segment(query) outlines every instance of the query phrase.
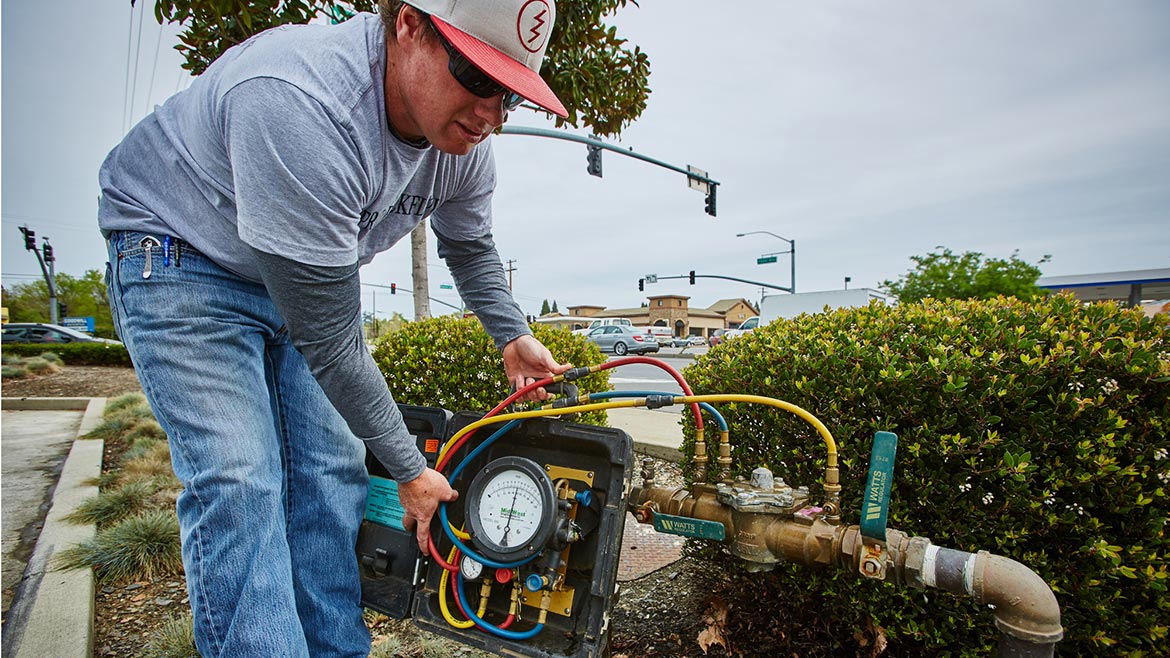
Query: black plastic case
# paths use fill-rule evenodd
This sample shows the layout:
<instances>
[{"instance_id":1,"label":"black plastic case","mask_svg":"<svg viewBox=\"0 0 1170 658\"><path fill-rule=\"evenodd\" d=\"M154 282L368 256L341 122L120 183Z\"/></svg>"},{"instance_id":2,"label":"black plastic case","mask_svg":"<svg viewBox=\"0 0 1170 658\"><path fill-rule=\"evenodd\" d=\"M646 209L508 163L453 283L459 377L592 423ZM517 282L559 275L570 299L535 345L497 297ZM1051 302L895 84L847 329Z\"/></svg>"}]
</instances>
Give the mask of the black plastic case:
<instances>
[{"instance_id":1,"label":"black plastic case","mask_svg":"<svg viewBox=\"0 0 1170 658\"><path fill-rule=\"evenodd\" d=\"M366 514L359 531L356 549L362 585L362 605L397 619L410 617L416 588L423 577L423 561L414 534L404 530L401 525L402 510L397 497L396 484L383 466L371 453L367 452L366 467L371 479L371 492L367 501ZM400 405L399 409L410 432L415 436L419 450L425 455L429 467L434 467L439 450L449 434L450 412L440 408Z\"/></svg>"}]
</instances>

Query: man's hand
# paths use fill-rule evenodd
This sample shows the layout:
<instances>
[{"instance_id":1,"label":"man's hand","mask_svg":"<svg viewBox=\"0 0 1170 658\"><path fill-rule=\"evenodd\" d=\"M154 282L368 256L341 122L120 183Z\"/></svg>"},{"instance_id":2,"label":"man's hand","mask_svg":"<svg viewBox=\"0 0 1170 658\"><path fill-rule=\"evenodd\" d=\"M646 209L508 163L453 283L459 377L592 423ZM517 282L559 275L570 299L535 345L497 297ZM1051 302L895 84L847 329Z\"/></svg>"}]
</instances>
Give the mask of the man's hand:
<instances>
[{"instance_id":1,"label":"man's hand","mask_svg":"<svg viewBox=\"0 0 1170 658\"><path fill-rule=\"evenodd\" d=\"M503 348L503 357L506 374L510 383L517 390L537 380L565 372L571 365L557 363L548 349L532 335L525 335L512 340ZM522 397L522 401L546 400L549 396L544 388L539 388Z\"/></svg>"},{"instance_id":2,"label":"man's hand","mask_svg":"<svg viewBox=\"0 0 1170 658\"><path fill-rule=\"evenodd\" d=\"M452 502L458 498L458 492L451 488L445 478L435 470L428 468L415 479L398 485L400 503L404 510L403 525L408 532L414 530L421 551L426 555L430 536L430 524L440 502Z\"/></svg>"}]
</instances>

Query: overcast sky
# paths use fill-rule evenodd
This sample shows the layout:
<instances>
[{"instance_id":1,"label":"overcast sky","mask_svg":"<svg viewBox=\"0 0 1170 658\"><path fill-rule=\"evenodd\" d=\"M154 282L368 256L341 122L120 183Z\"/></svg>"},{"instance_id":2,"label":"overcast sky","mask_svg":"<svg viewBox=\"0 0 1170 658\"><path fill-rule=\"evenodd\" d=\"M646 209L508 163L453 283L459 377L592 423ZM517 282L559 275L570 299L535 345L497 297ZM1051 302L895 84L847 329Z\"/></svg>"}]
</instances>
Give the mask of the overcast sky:
<instances>
[{"instance_id":1,"label":"overcast sky","mask_svg":"<svg viewBox=\"0 0 1170 658\"><path fill-rule=\"evenodd\" d=\"M644 275L677 276L689 272L789 285L789 260L757 266L757 256L787 250L787 243L765 234L736 238L737 233L766 230L795 241L797 292L854 287L875 287L910 270L910 257L942 246L1006 258L1015 250L1031 263L1050 253L1045 276L1170 267L1170 4L1162 0L918 2L714 2L645 0L611 19L621 34L650 54L650 106L616 143L670 164L698 166L720 182L717 219L703 213L703 194L688 189L683 175L606 151L603 179L587 176L584 145L524 136L495 136L499 181L495 205L495 235L502 259L515 261L515 294L526 312L537 313L546 298L564 310L578 303L633 308L651 294L689 294L691 307L705 307L723 298L759 299L760 287L715 279L662 281L639 294L636 281ZM18 225L27 224L53 241L60 271L74 275L104 267L105 250L96 228L97 169L130 124L185 85L173 27L159 28L144 0L133 15L127 0L10 0L2 6L2 272L5 286L40 276L34 256L24 251ZM409 286L409 244L399 245L362 270L363 282ZM412 313L411 298L366 287L362 301L369 311ZM457 304L443 265L431 253L432 296ZM552 128L540 115L522 109L509 123Z\"/></svg>"}]
</instances>

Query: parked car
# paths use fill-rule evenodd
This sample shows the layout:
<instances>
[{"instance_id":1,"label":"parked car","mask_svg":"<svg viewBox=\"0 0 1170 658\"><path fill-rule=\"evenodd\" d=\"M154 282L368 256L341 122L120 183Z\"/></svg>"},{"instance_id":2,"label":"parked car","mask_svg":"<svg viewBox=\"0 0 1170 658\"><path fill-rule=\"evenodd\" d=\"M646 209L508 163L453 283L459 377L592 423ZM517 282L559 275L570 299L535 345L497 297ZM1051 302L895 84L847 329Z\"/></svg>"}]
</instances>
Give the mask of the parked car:
<instances>
[{"instance_id":1,"label":"parked car","mask_svg":"<svg viewBox=\"0 0 1170 658\"><path fill-rule=\"evenodd\" d=\"M752 331L759 326L759 316L753 316L741 323L738 328L728 330L724 335L722 339L726 340L743 335Z\"/></svg>"},{"instance_id":2,"label":"parked car","mask_svg":"<svg viewBox=\"0 0 1170 658\"><path fill-rule=\"evenodd\" d=\"M708 344L713 347L719 344L724 340L724 336L727 331L726 329L716 329L708 339Z\"/></svg>"},{"instance_id":3,"label":"parked car","mask_svg":"<svg viewBox=\"0 0 1170 658\"><path fill-rule=\"evenodd\" d=\"M685 347L691 344L691 336L677 336L672 338L670 344L673 347Z\"/></svg>"},{"instance_id":4,"label":"parked car","mask_svg":"<svg viewBox=\"0 0 1170 658\"><path fill-rule=\"evenodd\" d=\"M111 344L122 344L118 341L96 337L63 326L45 323L10 323L3 326L2 343L33 343L60 344L78 342L91 342Z\"/></svg>"},{"instance_id":5,"label":"parked car","mask_svg":"<svg viewBox=\"0 0 1170 658\"><path fill-rule=\"evenodd\" d=\"M689 336L689 340L688 342L690 346L702 346L707 345L707 340L701 336L697 335Z\"/></svg>"},{"instance_id":6,"label":"parked car","mask_svg":"<svg viewBox=\"0 0 1170 658\"><path fill-rule=\"evenodd\" d=\"M587 327L580 329L574 330L573 333L581 335L586 335L591 331L599 327L606 326L615 325L632 326L632 322L626 318L601 318L592 321Z\"/></svg>"},{"instance_id":7,"label":"parked car","mask_svg":"<svg viewBox=\"0 0 1170 658\"><path fill-rule=\"evenodd\" d=\"M596 328L587 333L587 339L597 345L603 351L611 351L619 357L628 353L641 354L659 352L659 345L653 337L625 325L611 325Z\"/></svg>"}]
</instances>

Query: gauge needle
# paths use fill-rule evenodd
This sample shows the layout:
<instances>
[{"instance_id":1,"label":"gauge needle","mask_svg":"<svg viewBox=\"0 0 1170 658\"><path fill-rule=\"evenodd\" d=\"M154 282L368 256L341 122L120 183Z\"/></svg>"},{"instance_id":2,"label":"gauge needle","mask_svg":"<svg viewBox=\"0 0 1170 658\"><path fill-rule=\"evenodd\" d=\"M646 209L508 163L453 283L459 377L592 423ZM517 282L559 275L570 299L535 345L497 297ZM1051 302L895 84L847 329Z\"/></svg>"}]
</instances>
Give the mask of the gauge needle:
<instances>
[{"instance_id":1,"label":"gauge needle","mask_svg":"<svg viewBox=\"0 0 1170 658\"><path fill-rule=\"evenodd\" d=\"M518 496L519 488L516 488L510 505L507 511L507 522L504 528L503 535L501 542L501 547L508 547L508 535L510 528L510 523L512 519L514 507Z\"/></svg>"}]
</instances>

